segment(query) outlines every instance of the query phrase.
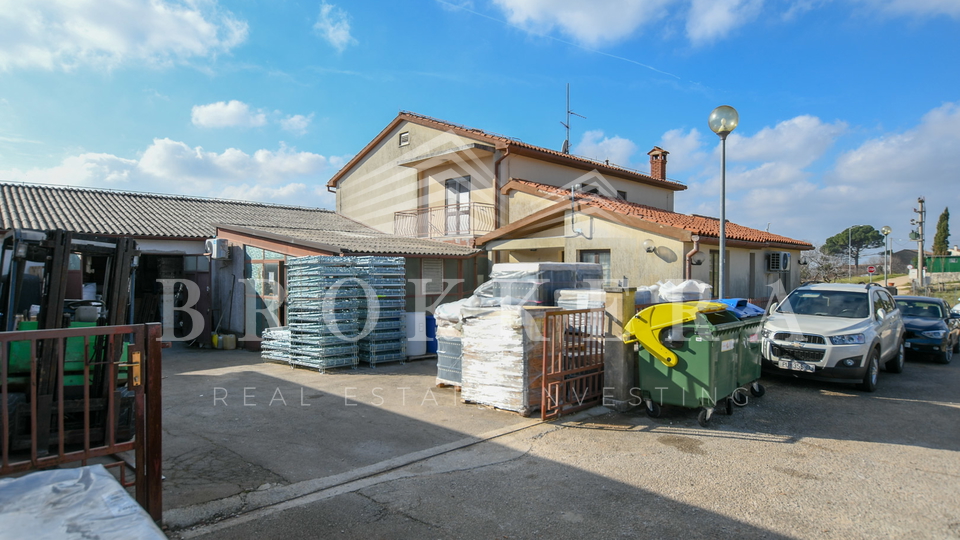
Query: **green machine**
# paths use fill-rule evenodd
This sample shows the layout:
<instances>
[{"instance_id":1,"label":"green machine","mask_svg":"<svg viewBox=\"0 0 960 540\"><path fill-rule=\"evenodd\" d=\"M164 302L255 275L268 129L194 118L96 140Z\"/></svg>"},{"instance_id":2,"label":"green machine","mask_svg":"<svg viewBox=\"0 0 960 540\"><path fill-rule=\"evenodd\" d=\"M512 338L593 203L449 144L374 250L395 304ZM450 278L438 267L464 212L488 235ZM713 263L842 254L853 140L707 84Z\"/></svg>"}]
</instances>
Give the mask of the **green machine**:
<instances>
[{"instance_id":1,"label":"green machine","mask_svg":"<svg viewBox=\"0 0 960 540\"><path fill-rule=\"evenodd\" d=\"M130 293L132 278L139 254L134 239L74 233L62 230L40 231L15 229L3 234L0 250L0 331L23 331L124 325L132 309ZM55 426L61 410L66 417L66 442L82 440L82 431L69 428L77 424L70 411L84 410L83 397L89 393L91 422L101 426L107 421L107 411L103 409L107 392L119 395L118 435L123 438L132 425L133 393L125 388L126 368L114 366L126 362L128 344L119 339L71 337L63 340L63 374L59 371L61 346L56 339L37 340L32 349L30 341L9 342L7 353L7 403L11 419L8 437L11 452L31 448L28 419L35 398L38 424L37 447L42 452L56 442L57 432L46 428ZM97 295L93 298L82 299L83 286ZM36 377L36 393L31 390L31 374ZM63 403L59 403L61 374L63 382Z\"/></svg>"}]
</instances>

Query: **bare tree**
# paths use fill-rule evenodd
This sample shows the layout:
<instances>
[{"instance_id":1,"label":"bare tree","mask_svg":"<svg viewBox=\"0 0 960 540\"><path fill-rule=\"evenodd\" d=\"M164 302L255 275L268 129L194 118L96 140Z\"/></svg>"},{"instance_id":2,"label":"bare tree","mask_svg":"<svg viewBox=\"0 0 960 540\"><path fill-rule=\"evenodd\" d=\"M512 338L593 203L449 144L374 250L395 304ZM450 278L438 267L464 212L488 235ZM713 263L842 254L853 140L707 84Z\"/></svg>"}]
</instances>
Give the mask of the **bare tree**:
<instances>
[{"instance_id":1,"label":"bare tree","mask_svg":"<svg viewBox=\"0 0 960 540\"><path fill-rule=\"evenodd\" d=\"M802 257L808 263L801 268L801 281L807 281L831 282L842 276L845 272L845 266L840 257L826 253L817 246L814 250L802 252Z\"/></svg>"}]
</instances>

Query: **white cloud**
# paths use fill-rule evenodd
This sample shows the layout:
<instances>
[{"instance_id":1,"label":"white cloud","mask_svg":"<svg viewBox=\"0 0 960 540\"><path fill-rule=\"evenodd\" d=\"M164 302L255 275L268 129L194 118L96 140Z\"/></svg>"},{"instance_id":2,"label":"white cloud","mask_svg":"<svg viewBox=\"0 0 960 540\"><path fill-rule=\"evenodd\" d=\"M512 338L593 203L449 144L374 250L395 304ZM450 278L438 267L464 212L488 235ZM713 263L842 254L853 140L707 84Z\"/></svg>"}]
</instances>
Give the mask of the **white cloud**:
<instances>
[{"instance_id":1,"label":"white cloud","mask_svg":"<svg viewBox=\"0 0 960 540\"><path fill-rule=\"evenodd\" d=\"M307 131L315 114L311 114L307 116L301 115L292 115L280 120L281 128L297 135L304 135Z\"/></svg>"},{"instance_id":2,"label":"white cloud","mask_svg":"<svg viewBox=\"0 0 960 540\"><path fill-rule=\"evenodd\" d=\"M585 2L581 0L495 0L495 4L504 11L510 23L536 33L546 33L557 27L565 34L584 44L592 46L619 41L628 37L642 27L667 17L667 8L675 0L650 0L642 2L634 0L608 0L601 2Z\"/></svg>"},{"instance_id":3,"label":"white cloud","mask_svg":"<svg viewBox=\"0 0 960 540\"><path fill-rule=\"evenodd\" d=\"M867 141L854 150L844 153L838 160L832 179L862 188L876 189L882 185L889 186L894 190L906 189L921 190L928 193L940 191L956 193L956 175L960 168L960 155L957 151L960 146L960 102L945 104L925 114L917 127L900 133L895 133Z\"/></svg>"},{"instance_id":4,"label":"white cloud","mask_svg":"<svg viewBox=\"0 0 960 540\"><path fill-rule=\"evenodd\" d=\"M358 42L350 33L351 29L349 19L349 14L335 5L324 2L321 5L320 13L317 21L314 25L314 30L332 46L342 53L347 47Z\"/></svg>"},{"instance_id":5,"label":"white cloud","mask_svg":"<svg viewBox=\"0 0 960 540\"><path fill-rule=\"evenodd\" d=\"M71 69L84 65L109 68L131 61L160 65L196 58L209 57L229 50L246 40L248 29L247 24L219 7L215 0L188 0L184 2L171 2L163 0L101 0L81 2L74 1L38 0L24 1L9 0L0 2L0 71L18 68Z\"/></svg>"},{"instance_id":6,"label":"white cloud","mask_svg":"<svg viewBox=\"0 0 960 540\"><path fill-rule=\"evenodd\" d=\"M629 166L631 156L637 151L637 146L630 140L617 136L605 137L603 130L592 130L584 133L581 140L573 150L573 153L579 155L600 161L608 160L613 164L624 166Z\"/></svg>"},{"instance_id":7,"label":"white cloud","mask_svg":"<svg viewBox=\"0 0 960 540\"><path fill-rule=\"evenodd\" d=\"M826 123L813 116L800 116L763 129L752 135L730 135L726 191L728 220L760 229L771 223L771 232L818 243L853 224L890 225L894 230L894 239L905 239L911 228L909 224L918 197L926 196L931 225L943 208L960 204L960 193L956 189L956 173L960 165L960 103L947 103L926 113L914 128L870 139L843 153L831 164L823 162L847 127L844 122ZM677 194L677 211L719 216L719 163L712 152L711 158L690 170L687 191ZM665 135L664 139L691 142L690 134L674 130ZM711 140L701 148L691 143L684 152L698 154L708 148L715 153L715 143ZM671 166L676 160L671 152ZM673 151L665 141L664 148Z\"/></svg>"},{"instance_id":8,"label":"white cloud","mask_svg":"<svg viewBox=\"0 0 960 540\"><path fill-rule=\"evenodd\" d=\"M153 192L160 191L190 195L222 197L313 206L330 206L333 200L323 191L310 189L323 184L345 157L328 158L319 154L298 151L283 145L277 150L259 149L251 155L232 147L220 153L207 151L200 147L191 147L185 143L164 138L156 140L136 159L127 159L109 154L88 153L67 157L58 165L48 168L0 170L0 181L70 185Z\"/></svg>"},{"instance_id":9,"label":"white cloud","mask_svg":"<svg viewBox=\"0 0 960 540\"><path fill-rule=\"evenodd\" d=\"M736 132L729 134L727 141L727 159L735 161L771 161L787 163L800 168L807 166L820 158L833 145L836 138L846 131L847 127L844 122L824 123L818 118L806 114L779 123L773 127L765 127L752 136L745 136Z\"/></svg>"},{"instance_id":10,"label":"white cloud","mask_svg":"<svg viewBox=\"0 0 960 540\"><path fill-rule=\"evenodd\" d=\"M205 105L198 105L193 107L191 116L193 125L208 128L235 127L253 127L266 125L266 115L261 112L252 112L248 104L235 100L227 102L218 102Z\"/></svg>"},{"instance_id":11,"label":"white cloud","mask_svg":"<svg viewBox=\"0 0 960 540\"><path fill-rule=\"evenodd\" d=\"M670 152L668 156L668 176L673 172L680 172L694 170L703 165L708 158L708 154L704 149L704 144L701 133L695 127L686 132L680 129L670 130L663 135L658 146Z\"/></svg>"},{"instance_id":12,"label":"white cloud","mask_svg":"<svg viewBox=\"0 0 960 540\"><path fill-rule=\"evenodd\" d=\"M696 44L709 43L727 37L733 30L750 22L757 18L763 6L763 0L692 0L686 23L686 32L689 39Z\"/></svg>"}]
</instances>

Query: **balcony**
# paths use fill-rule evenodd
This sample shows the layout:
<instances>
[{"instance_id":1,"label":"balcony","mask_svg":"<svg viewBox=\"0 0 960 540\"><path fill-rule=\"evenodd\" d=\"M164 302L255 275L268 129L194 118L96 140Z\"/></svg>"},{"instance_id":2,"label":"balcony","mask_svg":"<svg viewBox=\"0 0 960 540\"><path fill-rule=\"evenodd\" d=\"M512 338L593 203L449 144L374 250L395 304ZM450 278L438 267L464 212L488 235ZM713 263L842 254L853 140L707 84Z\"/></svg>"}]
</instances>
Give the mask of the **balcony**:
<instances>
[{"instance_id":1,"label":"balcony","mask_svg":"<svg viewBox=\"0 0 960 540\"><path fill-rule=\"evenodd\" d=\"M460 237L476 237L492 232L495 228L494 206L490 204L476 203L461 203L456 204L405 211L395 212L394 223L394 233L401 236L422 238L449 239Z\"/></svg>"}]
</instances>

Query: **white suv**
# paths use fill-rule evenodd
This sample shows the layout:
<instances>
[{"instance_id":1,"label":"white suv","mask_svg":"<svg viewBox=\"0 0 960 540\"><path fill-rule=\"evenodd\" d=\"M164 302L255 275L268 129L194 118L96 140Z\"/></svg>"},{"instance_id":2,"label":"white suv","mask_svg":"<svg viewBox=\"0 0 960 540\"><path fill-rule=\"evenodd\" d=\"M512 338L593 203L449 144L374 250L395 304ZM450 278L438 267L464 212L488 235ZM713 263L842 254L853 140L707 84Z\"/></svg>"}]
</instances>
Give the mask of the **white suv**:
<instances>
[{"instance_id":1,"label":"white suv","mask_svg":"<svg viewBox=\"0 0 960 540\"><path fill-rule=\"evenodd\" d=\"M829 284L812 284L799 287L790 293L782 303L773 305L763 327L762 360L765 369L809 378L839 382L857 383L861 389L871 392L876 389L878 374L881 364L888 372L901 373L904 363L904 327L899 309L890 293L879 285Z\"/></svg>"}]
</instances>

